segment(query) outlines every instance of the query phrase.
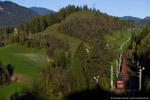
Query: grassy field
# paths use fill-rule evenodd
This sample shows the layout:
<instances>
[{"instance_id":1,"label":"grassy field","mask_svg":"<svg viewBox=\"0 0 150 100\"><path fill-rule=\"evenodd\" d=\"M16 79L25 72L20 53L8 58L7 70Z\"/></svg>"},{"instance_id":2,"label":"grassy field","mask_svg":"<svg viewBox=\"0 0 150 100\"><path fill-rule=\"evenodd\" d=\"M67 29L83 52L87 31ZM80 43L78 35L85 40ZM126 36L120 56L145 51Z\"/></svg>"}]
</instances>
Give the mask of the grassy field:
<instances>
[{"instance_id":1,"label":"grassy field","mask_svg":"<svg viewBox=\"0 0 150 100\"><path fill-rule=\"evenodd\" d=\"M0 61L4 62L6 64L12 64L10 65L14 66L14 70L17 72L19 72L27 75L31 77L35 77L38 70L40 68L47 65L46 54L46 50L43 49L41 50L30 48L24 48L23 46L16 43L12 44L11 44L5 47L1 47L0 50Z\"/></svg>"},{"instance_id":2,"label":"grassy field","mask_svg":"<svg viewBox=\"0 0 150 100\"><path fill-rule=\"evenodd\" d=\"M121 31L115 31L115 33L114 31L112 35L105 35L105 38L110 45L111 46L116 50L119 50L122 43L123 44L127 39L128 41L129 36L130 38L132 34L132 31L127 32L123 32L123 36L121 39ZM128 43L124 45L123 48L127 47L130 43L131 42L126 42Z\"/></svg>"},{"instance_id":3,"label":"grassy field","mask_svg":"<svg viewBox=\"0 0 150 100\"><path fill-rule=\"evenodd\" d=\"M2 100L6 98L7 97L8 97L16 92L20 93L24 87L28 87L30 85L26 84L23 84L16 82L14 83L13 83L3 88L0 88L0 100ZM12 90L13 90L13 91L12 92ZM15 92L14 93L14 91L15 91Z\"/></svg>"},{"instance_id":4,"label":"grassy field","mask_svg":"<svg viewBox=\"0 0 150 100\"><path fill-rule=\"evenodd\" d=\"M11 64L14 68L15 73L16 77L20 78L21 79L17 79L20 81L19 83L17 82L11 84L3 88L0 88L0 98L7 98L13 94L14 93L20 91L24 86L25 88L27 83L30 87L32 83L34 78L35 78L37 73L39 69L47 65L46 49L45 51L45 49L39 50L41 49L26 48L23 46L16 43L14 43L4 47L0 47L0 61L1 61L5 64ZM22 82L19 80L23 80L23 82Z\"/></svg>"},{"instance_id":5,"label":"grassy field","mask_svg":"<svg viewBox=\"0 0 150 100\"><path fill-rule=\"evenodd\" d=\"M7 86L3 88L0 88L0 100L1 100L13 94L15 92L11 91L15 89L16 93L17 92L21 91L21 87L22 89L23 85L19 83L12 83L12 84Z\"/></svg>"}]
</instances>

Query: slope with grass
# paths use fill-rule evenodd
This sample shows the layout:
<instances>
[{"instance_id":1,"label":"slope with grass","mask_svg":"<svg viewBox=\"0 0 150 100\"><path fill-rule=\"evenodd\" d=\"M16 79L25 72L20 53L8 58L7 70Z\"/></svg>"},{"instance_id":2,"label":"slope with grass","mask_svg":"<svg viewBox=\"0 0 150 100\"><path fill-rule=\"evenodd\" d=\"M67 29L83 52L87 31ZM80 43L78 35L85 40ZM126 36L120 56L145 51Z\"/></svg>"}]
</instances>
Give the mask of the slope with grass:
<instances>
[{"instance_id":1,"label":"slope with grass","mask_svg":"<svg viewBox=\"0 0 150 100\"><path fill-rule=\"evenodd\" d=\"M64 34L59 32L58 30L59 24L55 24L49 27L43 32L42 32L38 34L49 35L53 35L58 38L65 38L67 41L69 45L69 48L72 54L73 57L74 55L74 54L77 48L81 42L81 40L70 36Z\"/></svg>"},{"instance_id":2,"label":"slope with grass","mask_svg":"<svg viewBox=\"0 0 150 100\"><path fill-rule=\"evenodd\" d=\"M14 43L4 47L0 47L0 61L1 61L6 64L10 64L14 67L14 71L15 71L13 76L14 78L17 77L17 82L11 84L3 88L0 88L0 98L6 98L10 97L13 93L21 91L24 86L25 88L27 83L30 87L32 83L34 78L36 77L36 73L37 73L39 69L47 65L47 61L46 50L44 49L40 50L31 48L23 48L25 47L16 43Z\"/></svg>"},{"instance_id":3,"label":"slope with grass","mask_svg":"<svg viewBox=\"0 0 150 100\"><path fill-rule=\"evenodd\" d=\"M104 34L110 34L108 35L112 34L112 31L119 30L120 30L122 26L125 30L127 27L127 25L125 24L121 24L125 22L122 21L118 18L107 15L97 11L97 12L84 11L80 11L78 12L72 13L71 15L67 17L64 21L60 23L59 30L64 33L70 36L76 37L80 39L85 41L89 41L94 38L94 37L99 29L103 31Z\"/></svg>"},{"instance_id":4,"label":"slope with grass","mask_svg":"<svg viewBox=\"0 0 150 100\"><path fill-rule=\"evenodd\" d=\"M46 65L47 64L46 57L46 50L42 49L43 50L39 50L31 48L24 48L23 46L16 43L12 44L11 44L5 47L1 47L0 50L0 61L1 61L7 64L12 64L10 65L14 66L14 70L17 72L19 72L27 75L31 77L35 77L36 75L36 71L37 73L38 69Z\"/></svg>"},{"instance_id":5,"label":"slope with grass","mask_svg":"<svg viewBox=\"0 0 150 100\"><path fill-rule=\"evenodd\" d=\"M119 31L114 31L112 35L105 35L105 38L110 45L111 46L116 50L118 50L116 51L120 50L120 46L126 41L130 38L128 37L131 37L133 31L123 32L123 34L121 37L121 31L117 30ZM127 47L130 43L129 40L126 45L123 46L123 49Z\"/></svg>"},{"instance_id":6,"label":"slope with grass","mask_svg":"<svg viewBox=\"0 0 150 100\"><path fill-rule=\"evenodd\" d=\"M12 84L3 88L0 88L0 100L2 99L6 99L4 98L8 97L14 93L12 90L16 90L14 91L19 92L21 89L23 85L19 83L12 83Z\"/></svg>"},{"instance_id":7,"label":"slope with grass","mask_svg":"<svg viewBox=\"0 0 150 100\"><path fill-rule=\"evenodd\" d=\"M27 84L23 84L16 82L14 83L13 83L3 88L0 88L0 100L6 99L7 98L16 92L19 93L21 92L23 88L28 87L30 86Z\"/></svg>"}]
</instances>

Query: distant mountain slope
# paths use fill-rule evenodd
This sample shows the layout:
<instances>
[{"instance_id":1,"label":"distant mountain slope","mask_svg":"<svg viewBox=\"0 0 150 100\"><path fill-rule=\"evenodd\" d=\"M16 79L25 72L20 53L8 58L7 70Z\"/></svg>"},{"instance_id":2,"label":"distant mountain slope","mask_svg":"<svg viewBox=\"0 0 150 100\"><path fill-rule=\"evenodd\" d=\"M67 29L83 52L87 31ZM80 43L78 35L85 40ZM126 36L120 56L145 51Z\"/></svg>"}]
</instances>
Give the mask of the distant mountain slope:
<instances>
[{"instance_id":1,"label":"distant mountain slope","mask_svg":"<svg viewBox=\"0 0 150 100\"><path fill-rule=\"evenodd\" d=\"M11 25L12 26L17 26L17 24L21 23L25 23L27 21L31 20L33 17L38 15L38 14L29 9L18 5L12 2L8 1L2 2L0 0L0 27L5 26Z\"/></svg>"},{"instance_id":2,"label":"distant mountain slope","mask_svg":"<svg viewBox=\"0 0 150 100\"><path fill-rule=\"evenodd\" d=\"M145 18L136 22L137 25L145 25L149 23L150 21L150 17L145 17Z\"/></svg>"},{"instance_id":3,"label":"distant mountain slope","mask_svg":"<svg viewBox=\"0 0 150 100\"><path fill-rule=\"evenodd\" d=\"M45 15L49 13L54 12L54 11L44 8L38 7L31 7L28 9L30 9L35 12L39 14L40 15Z\"/></svg>"},{"instance_id":4,"label":"distant mountain slope","mask_svg":"<svg viewBox=\"0 0 150 100\"><path fill-rule=\"evenodd\" d=\"M128 19L132 20L138 25L145 25L149 23L150 21L150 17L147 17L143 19L135 17L129 16L125 16L123 17L119 17L124 20L128 20Z\"/></svg>"},{"instance_id":5,"label":"distant mountain slope","mask_svg":"<svg viewBox=\"0 0 150 100\"><path fill-rule=\"evenodd\" d=\"M141 18L129 16L123 16L125 17L120 17L121 19L128 20L129 19L134 21L141 20Z\"/></svg>"}]
</instances>

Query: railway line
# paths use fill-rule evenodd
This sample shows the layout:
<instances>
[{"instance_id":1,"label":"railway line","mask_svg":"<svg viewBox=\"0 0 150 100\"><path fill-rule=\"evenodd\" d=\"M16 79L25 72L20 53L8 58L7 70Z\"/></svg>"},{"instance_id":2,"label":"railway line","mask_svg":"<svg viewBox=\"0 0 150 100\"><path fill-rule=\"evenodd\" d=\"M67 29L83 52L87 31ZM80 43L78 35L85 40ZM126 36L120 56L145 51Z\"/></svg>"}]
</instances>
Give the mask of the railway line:
<instances>
[{"instance_id":1,"label":"railway line","mask_svg":"<svg viewBox=\"0 0 150 100\"><path fill-rule=\"evenodd\" d=\"M114 84L111 92L117 95L113 95L113 97L117 96L121 97L122 96L129 97L127 98L134 97L136 93L137 91L138 93L138 84L139 86L138 81L138 76L137 78L138 74L137 71L133 70L135 67L136 69L136 67L132 65L131 61L124 57L122 57L122 60L119 74L117 79L114 83L116 84ZM120 84L117 83L120 82ZM121 76L123 77L120 77Z\"/></svg>"}]
</instances>

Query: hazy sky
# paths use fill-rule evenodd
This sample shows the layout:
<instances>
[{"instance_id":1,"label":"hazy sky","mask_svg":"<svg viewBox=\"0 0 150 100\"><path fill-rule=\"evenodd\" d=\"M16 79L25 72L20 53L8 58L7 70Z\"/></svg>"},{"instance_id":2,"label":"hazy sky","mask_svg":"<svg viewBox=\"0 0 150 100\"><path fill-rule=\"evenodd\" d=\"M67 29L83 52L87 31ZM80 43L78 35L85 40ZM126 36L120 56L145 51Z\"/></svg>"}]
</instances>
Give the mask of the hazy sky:
<instances>
[{"instance_id":1,"label":"hazy sky","mask_svg":"<svg viewBox=\"0 0 150 100\"><path fill-rule=\"evenodd\" d=\"M43 7L57 11L61 8L66 6L70 4L71 5L77 5L82 6L86 4L89 6L87 7L95 7L95 8L100 10L101 12L105 12L110 15L122 17L120 16L133 16L143 18L147 16L150 16L150 0L0 0L1 1L11 1L16 3L22 6L29 7Z\"/></svg>"}]
</instances>

